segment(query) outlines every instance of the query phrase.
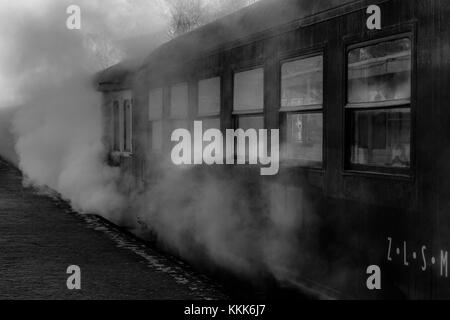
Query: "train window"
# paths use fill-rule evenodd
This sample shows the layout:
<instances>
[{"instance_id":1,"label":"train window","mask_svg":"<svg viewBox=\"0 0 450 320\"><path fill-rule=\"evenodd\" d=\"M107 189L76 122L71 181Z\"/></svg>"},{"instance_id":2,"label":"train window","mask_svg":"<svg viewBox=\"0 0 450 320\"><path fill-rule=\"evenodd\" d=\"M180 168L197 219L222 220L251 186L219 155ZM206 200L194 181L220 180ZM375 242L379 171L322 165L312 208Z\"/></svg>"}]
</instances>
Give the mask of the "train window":
<instances>
[{"instance_id":1,"label":"train window","mask_svg":"<svg viewBox=\"0 0 450 320\"><path fill-rule=\"evenodd\" d=\"M163 146L163 127L162 123L163 113L163 88L158 88L160 89L155 89L150 91L149 96L149 118L151 130L151 145L152 143L151 149L154 151L161 151Z\"/></svg>"},{"instance_id":2,"label":"train window","mask_svg":"<svg viewBox=\"0 0 450 320\"><path fill-rule=\"evenodd\" d=\"M236 73L234 77L234 100L233 113L235 121L235 127L244 130L253 129L258 130L264 128L264 68L258 68L253 70ZM248 146L247 144L245 152L247 161L249 160L250 152L258 149L258 146Z\"/></svg>"},{"instance_id":3,"label":"train window","mask_svg":"<svg viewBox=\"0 0 450 320\"><path fill-rule=\"evenodd\" d=\"M323 117L322 113L309 113L305 114L299 113L291 113L287 115L287 129L288 133L287 138L287 146L286 155L287 159L298 159L310 163L321 163L323 159Z\"/></svg>"},{"instance_id":4,"label":"train window","mask_svg":"<svg viewBox=\"0 0 450 320\"><path fill-rule=\"evenodd\" d=\"M151 128L152 136L152 140L151 138L152 145L152 149L155 151L161 151L163 147L163 128L162 121L152 121L151 125L152 129Z\"/></svg>"},{"instance_id":5,"label":"train window","mask_svg":"<svg viewBox=\"0 0 450 320\"><path fill-rule=\"evenodd\" d=\"M113 151L116 152L121 152L121 142L120 144L121 138L121 132L120 111L120 105L119 101L115 100L113 103L113 133Z\"/></svg>"},{"instance_id":6,"label":"train window","mask_svg":"<svg viewBox=\"0 0 450 320\"><path fill-rule=\"evenodd\" d=\"M410 144L411 116L409 108L402 109L380 110L368 110L356 111L352 113L352 117L353 131L351 149L351 161L353 164L374 166L393 167L408 168L410 165Z\"/></svg>"},{"instance_id":7,"label":"train window","mask_svg":"<svg viewBox=\"0 0 450 320\"><path fill-rule=\"evenodd\" d=\"M189 110L189 105L188 84L186 83L181 83L171 87L171 97L170 102L171 100L170 111L170 119L188 119Z\"/></svg>"},{"instance_id":8,"label":"train window","mask_svg":"<svg viewBox=\"0 0 450 320\"><path fill-rule=\"evenodd\" d=\"M288 62L282 64L282 82L281 86L282 90L282 98L281 105L282 109L294 108L299 110L308 109L317 109L322 107L323 97L323 56L321 55Z\"/></svg>"},{"instance_id":9,"label":"train window","mask_svg":"<svg viewBox=\"0 0 450 320\"><path fill-rule=\"evenodd\" d=\"M202 118L202 123L203 131L205 131L211 129L219 129L220 131L220 119L218 118L204 118L203 120Z\"/></svg>"},{"instance_id":10,"label":"train window","mask_svg":"<svg viewBox=\"0 0 450 320\"><path fill-rule=\"evenodd\" d=\"M354 49L349 52L348 59L348 103L354 103L386 102L391 101L408 100L411 95L411 43L410 39L406 38L393 41L387 41L375 45Z\"/></svg>"},{"instance_id":11,"label":"train window","mask_svg":"<svg viewBox=\"0 0 450 320\"><path fill-rule=\"evenodd\" d=\"M358 48L348 51L348 97L347 112L350 123L350 164L358 166L358 169L394 168L407 169L411 166L411 109L410 105L411 89L411 41L408 37L395 40L382 42L374 45Z\"/></svg>"},{"instance_id":12,"label":"train window","mask_svg":"<svg viewBox=\"0 0 450 320\"><path fill-rule=\"evenodd\" d=\"M264 115L242 115L236 118L236 127L245 131L249 129L254 129L258 131L260 129L264 129ZM245 144L245 150L241 149L240 151L236 146L235 154L241 153L245 152L246 158L247 163L251 157L258 157L258 154L253 153L258 151L259 146L252 144ZM263 148L267 147L264 144ZM260 141L264 143L266 141Z\"/></svg>"},{"instance_id":13,"label":"train window","mask_svg":"<svg viewBox=\"0 0 450 320\"><path fill-rule=\"evenodd\" d=\"M212 129L220 129L220 120L221 98L221 77L212 78L199 81L198 86L198 118L202 121L203 125L203 130Z\"/></svg>"},{"instance_id":14,"label":"train window","mask_svg":"<svg viewBox=\"0 0 450 320\"><path fill-rule=\"evenodd\" d=\"M262 68L259 68L248 71L236 73L234 77L234 113L240 113L263 112L264 104L264 72Z\"/></svg>"},{"instance_id":15,"label":"train window","mask_svg":"<svg viewBox=\"0 0 450 320\"><path fill-rule=\"evenodd\" d=\"M221 81L220 77L217 77L199 81L198 86L198 112L199 116L216 116L220 114L221 100Z\"/></svg>"},{"instance_id":16,"label":"train window","mask_svg":"<svg viewBox=\"0 0 450 320\"><path fill-rule=\"evenodd\" d=\"M264 129L264 116L260 115L261 116L256 115L254 116L240 116L238 119L237 127L244 130L253 129L259 130L260 129Z\"/></svg>"},{"instance_id":17,"label":"train window","mask_svg":"<svg viewBox=\"0 0 450 320\"><path fill-rule=\"evenodd\" d=\"M124 141L123 139L124 145L123 150L128 153L132 153L132 105L131 100L126 99L128 100L124 100L124 115L123 120L124 118L124 131L123 129L124 137Z\"/></svg>"},{"instance_id":18,"label":"train window","mask_svg":"<svg viewBox=\"0 0 450 320\"><path fill-rule=\"evenodd\" d=\"M163 90L164 89L160 88L158 89L150 90L149 97L149 119L150 121L163 119L162 118L163 112Z\"/></svg>"},{"instance_id":19,"label":"train window","mask_svg":"<svg viewBox=\"0 0 450 320\"><path fill-rule=\"evenodd\" d=\"M285 117L286 125L284 129L286 134L285 149L285 158L288 160L300 161L307 166L321 166L323 161L323 55L317 55L315 56L302 58L282 63L281 68L281 112L283 112Z\"/></svg>"}]
</instances>

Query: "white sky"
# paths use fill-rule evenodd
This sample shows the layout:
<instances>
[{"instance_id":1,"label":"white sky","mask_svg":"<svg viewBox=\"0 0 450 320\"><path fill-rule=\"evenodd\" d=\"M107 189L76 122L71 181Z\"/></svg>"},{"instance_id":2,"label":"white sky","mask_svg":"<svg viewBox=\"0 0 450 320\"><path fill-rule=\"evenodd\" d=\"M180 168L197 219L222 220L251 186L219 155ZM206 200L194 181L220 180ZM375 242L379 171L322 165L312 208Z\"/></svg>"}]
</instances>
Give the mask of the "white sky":
<instances>
[{"instance_id":1,"label":"white sky","mask_svg":"<svg viewBox=\"0 0 450 320\"><path fill-rule=\"evenodd\" d=\"M65 23L68 16L65 10L71 4L79 5L81 9L82 29L82 34L97 34L101 37L113 40L127 37L156 32L164 27L167 13L163 0L0 0L0 108L20 103L20 94L17 89L19 83L27 76L19 71L15 72L13 65L25 50L33 51L34 47L27 47L26 37L22 37L27 30L31 30L35 33L41 31L47 33L45 40L45 46L49 42L49 48L36 48L37 55L45 55L45 50L52 50L51 46L55 45L55 50L60 50L57 43L51 43L53 29L59 36L62 31L55 28L66 28ZM30 66L30 72L39 67L39 65Z\"/></svg>"}]
</instances>

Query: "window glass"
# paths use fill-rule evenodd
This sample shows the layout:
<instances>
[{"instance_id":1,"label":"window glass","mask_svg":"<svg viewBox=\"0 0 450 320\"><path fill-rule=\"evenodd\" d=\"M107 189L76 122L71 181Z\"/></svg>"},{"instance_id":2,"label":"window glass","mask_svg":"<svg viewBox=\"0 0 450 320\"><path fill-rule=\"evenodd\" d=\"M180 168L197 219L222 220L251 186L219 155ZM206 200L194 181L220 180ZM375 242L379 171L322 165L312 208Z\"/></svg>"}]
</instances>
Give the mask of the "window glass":
<instances>
[{"instance_id":1,"label":"window glass","mask_svg":"<svg viewBox=\"0 0 450 320\"><path fill-rule=\"evenodd\" d=\"M124 131L123 129L124 137L124 149L127 153L132 151L132 114L131 101L129 100L125 100L124 103Z\"/></svg>"},{"instance_id":2,"label":"window glass","mask_svg":"<svg viewBox=\"0 0 450 320\"><path fill-rule=\"evenodd\" d=\"M199 81L198 90L199 116L215 115L220 113L220 109L221 103L220 99L221 97L221 81L220 77L213 78Z\"/></svg>"},{"instance_id":3,"label":"window glass","mask_svg":"<svg viewBox=\"0 0 450 320\"><path fill-rule=\"evenodd\" d=\"M188 118L189 101L188 100L188 83L183 83L171 87L171 96L170 117L173 119L184 119Z\"/></svg>"},{"instance_id":4,"label":"window glass","mask_svg":"<svg viewBox=\"0 0 450 320\"><path fill-rule=\"evenodd\" d=\"M305 114L299 113L287 115L287 146L286 150L287 152L286 156L288 160L300 160L310 162L323 162L323 117L322 113Z\"/></svg>"},{"instance_id":5,"label":"window glass","mask_svg":"<svg viewBox=\"0 0 450 320\"><path fill-rule=\"evenodd\" d=\"M262 68L252 70L238 73L235 74L234 81L234 112L251 111L257 110L262 111L264 107L264 72Z\"/></svg>"},{"instance_id":6,"label":"window glass","mask_svg":"<svg viewBox=\"0 0 450 320\"><path fill-rule=\"evenodd\" d=\"M254 129L258 130L260 129L264 129L264 118L261 114L261 116L239 116L238 119L238 128L246 130L250 129Z\"/></svg>"},{"instance_id":7,"label":"window glass","mask_svg":"<svg viewBox=\"0 0 450 320\"><path fill-rule=\"evenodd\" d=\"M119 101L114 101L113 104L113 150L116 151L121 151L120 140L120 108Z\"/></svg>"},{"instance_id":8,"label":"window glass","mask_svg":"<svg viewBox=\"0 0 450 320\"><path fill-rule=\"evenodd\" d=\"M220 124L220 119L218 118L207 118L199 120L202 121L203 131L205 131L209 129L221 129Z\"/></svg>"},{"instance_id":9,"label":"window glass","mask_svg":"<svg viewBox=\"0 0 450 320\"><path fill-rule=\"evenodd\" d=\"M260 115L256 116L240 116L237 118L238 122L237 125L238 125L237 129L242 129L245 131L252 129L256 130L257 138L259 135L259 130L264 128L264 116ZM246 143L245 146L240 145L236 145L236 154L245 154L246 161L249 161L250 157L258 157L258 139L256 139L253 144L250 140L246 139ZM266 148L265 141L261 141L264 143L263 148Z\"/></svg>"},{"instance_id":10,"label":"window glass","mask_svg":"<svg viewBox=\"0 0 450 320\"><path fill-rule=\"evenodd\" d=\"M159 88L161 89L155 89L150 91L149 96L149 120L158 120L162 119L163 113L163 89Z\"/></svg>"},{"instance_id":11,"label":"window glass","mask_svg":"<svg viewBox=\"0 0 450 320\"><path fill-rule=\"evenodd\" d=\"M380 102L395 100L400 100L409 99L411 95L411 40L407 38L390 41L351 50L348 57L348 103L355 103Z\"/></svg>"},{"instance_id":12,"label":"window glass","mask_svg":"<svg viewBox=\"0 0 450 320\"><path fill-rule=\"evenodd\" d=\"M152 124L152 149L156 151L161 151L163 146L163 130L162 121L153 121Z\"/></svg>"},{"instance_id":13,"label":"window glass","mask_svg":"<svg viewBox=\"0 0 450 320\"><path fill-rule=\"evenodd\" d=\"M323 101L323 58L321 54L320 56L311 57L288 62L284 63L281 68L281 104L282 108L293 108L297 107L300 109L305 106L322 105Z\"/></svg>"},{"instance_id":14,"label":"window glass","mask_svg":"<svg viewBox=\"0 0 450 320\"><path fill-rule=\"evenodd\" d=\"M404 108L400 109L377 110L371 111L356 111L352 113L353 140L351 146L351 162L355 164L382 167L393 167L406 168L410 167L411 117L411 113L409 108Z\"/></svg>"}]
</instances>

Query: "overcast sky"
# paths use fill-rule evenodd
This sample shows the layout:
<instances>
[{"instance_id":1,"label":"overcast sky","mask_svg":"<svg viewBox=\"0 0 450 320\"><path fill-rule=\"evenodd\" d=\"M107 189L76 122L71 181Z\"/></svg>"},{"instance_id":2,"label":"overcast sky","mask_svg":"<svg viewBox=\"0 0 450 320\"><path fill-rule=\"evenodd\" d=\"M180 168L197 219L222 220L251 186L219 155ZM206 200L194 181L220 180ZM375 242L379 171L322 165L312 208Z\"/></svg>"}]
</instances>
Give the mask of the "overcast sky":
<instances>
[{"instance_id":1,"label":"overcast sky","mask_svg":"<svg viewBox=\"0 0 450 320\"><path fill-rule=\"evenodd\" d=\"M76 31L84 37L94 35L101 39L114 41L123 38L156 32L164 28L167 18L167 10L163 0L13 0L0 0L0 107L21 103L18 86L32 74L44 70L39 70L45 67L46 57L51 56L56 51L64 53L65 39L61 39L61 33L66 31L67 7L72 4L80 5L82 17L82 31ZM33 43L36 37L43 41ZM74 35L67 32L68 37ZM36 59L29 59L34 55Z\"/></svg>"}]
</instances>

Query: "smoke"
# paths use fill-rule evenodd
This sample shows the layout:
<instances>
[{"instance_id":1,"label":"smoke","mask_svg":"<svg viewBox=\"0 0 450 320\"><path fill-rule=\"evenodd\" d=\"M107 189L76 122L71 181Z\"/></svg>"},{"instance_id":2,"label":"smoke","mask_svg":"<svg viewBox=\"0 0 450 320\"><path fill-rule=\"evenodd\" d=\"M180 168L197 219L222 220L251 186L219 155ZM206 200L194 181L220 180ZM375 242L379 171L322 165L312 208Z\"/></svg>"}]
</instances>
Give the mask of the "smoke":
<instances>
[{"instance_id":1,"label":"smoke","mask_svg":"<svg viewBox=\"0 0 450 320\"><path fill-rule=\"evenodd\" d=\"M150 182L144 192L135 195L133 211L137 213L139 222L144 226L141 236L156 236L158 242L166 245L171 250L194 263L209 262L213 265L224 267L238 275L253 279L269 276L284 280L286 270L290 270L290 276L300 274L307 253L304 249L308 243L301 242L300 236L306 222L311 229L315 223L310 206L299 188L289 187L281 183L262 178L259 174L259 168L252 170L245 166L232 168L218 167L181 168L162 163L157 164L153 162L150 174Z\"/></svg>"},{"instance_id":2,"label":"smoke","mask_svg":"<svg viewBox=\"0 0 450 320\"><path fill-rule=\"evenodd\" d=\"M306 224L311 227L315 224L307 201L303 201L301 188L291 188L270 180L260 183L259 169L254 175L248 174L248 168L205 170L175 168L167 164L152 163L148 187L130 198L121 193L119 184L121 172L105 164L106 152L102 143L103 129L100 94L95 92L92 81L93 72L101 70L125 58L129 48L120 47L121 40L129 36L156 32L165 26L165 12L157 1L97 0L69 1L64 0L14 1L0 0L0 36L2 40L0 51L0 85L2 89L0 99L0 115L9 114L0 121L2 137L11 137L0 141L0 154L16 163L25 175L27 183L56 190L79 211L99 213L117 222L125 210L136 213L140 222L151 229L162 241L183 256L191 260L208 259L219 265L249 276L268 273L283 277L281 270L293 270L299 274L307 253L301 249L307 244L299 240L299 235ZM77 3L82 11L82 30L76 31L66 29L66 7Z\"/></svg>"},{"instance_id":3,"label":"smoke","mask_svg":"<svg viewBox=\"0 0 450 320\"><path fill-rule=\"evenodd\" d=\"M27 183L56 190L64 198L71 202L74 208L82 212L95 212L116 219L125 205L125 197L118 192L117 183L119 171L105 164L105 151L102 143L103 127L101 110L102 100L93 83L93 74L126 58L124 48L120 46L120 40L125 37L159 31L164 25L163 15L159 14L157 1L132 1L123 0L101 1L66 1L36 0L10 1L0 0L0 36L2 40L0 51L0 84L2 88L0 99L1 132L0 153L4 158L16 163L23 172ZM82 30L70 30L66 28L66 7L74 4L81 8Z\"/></svg>"}]
</instances>

